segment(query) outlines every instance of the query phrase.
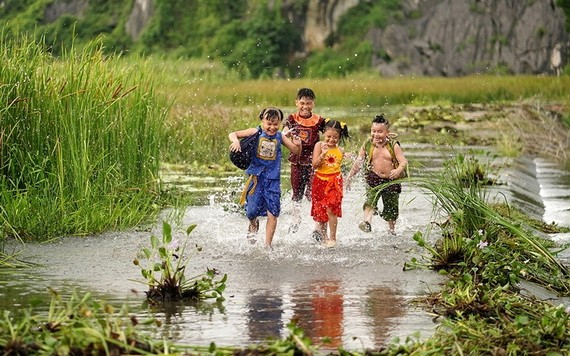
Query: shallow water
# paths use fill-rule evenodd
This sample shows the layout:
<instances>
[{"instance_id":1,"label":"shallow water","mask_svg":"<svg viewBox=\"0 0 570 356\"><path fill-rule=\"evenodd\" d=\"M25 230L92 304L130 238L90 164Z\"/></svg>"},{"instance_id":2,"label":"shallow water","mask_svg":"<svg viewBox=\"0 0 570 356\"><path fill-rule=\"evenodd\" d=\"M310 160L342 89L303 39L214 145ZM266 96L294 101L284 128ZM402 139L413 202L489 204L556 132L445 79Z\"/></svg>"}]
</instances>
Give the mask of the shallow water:
<instances>
[{"instance_id":1,"label":"shallow water","mask_svg":"<svg viewBox=\"0 0 570 356\"><path fill-rule=\"evenodd\" d=\"M67 237L52 243L20 245L12 243L8 248L20 250L22 259L39 263L42 267L19 272L20 276L0 275L0 309L15 309L37 301L39 310L46 307L48 286L65 291L75 287L91 291L116 305L127 303L141 319L152 314L164 322L160 330L147 330L155 336L167 338L180 343L204 345L214 342L218 345L245 346L262 341L269 336L286 337L288 323L294 319L318 345L326 335L333 343L321 346L325 351L341 345L348 349L380 348L394 337L405 337L417 331L423 337L430 336L436 325L431 316L413 300L435 289L443 279L433 272L424 270L403 271L404 263L422 254L411 237L418 231L427 232L438 218L434 216L430 197L410 185L405 185L400 199L401 205L396 237L389 236L385 223L376 216L373 221L373 232L367 234L357 229L364 197L364 184L355 181L353 189L345 193L343 216L339 221L338 244L335 248L325 249L310 238L314 226L309 216L310 204L305 201L299 207L291 203L288 193L283 196L282 212L274 240L274 252L263 249L263 230L266 222L262 220L257 244L251 245L245 239L248 222L241 212L234 210L232 202L243 178L239 177L207 183L193 180L189 188L209 192L207 205L189 207L183 217L183 223L174 231L174 237L183 241L185 228L192 223L198 226L188 237L189 247L195 244L202 247L202 251L191 255L187 270L200 274L208 268L214 268L229 275L223 304L204 303L200 306L177 304L164 308L146 307L140 272L131 262L142 248L148 246L151 232L138 231L114 232L85 237ZM567 226L570 220L568 172L563 172L547 161L521 158L504 170L496 196L505 198L540 218ZM453 154L425 145L404 148L414 167L424 167L411 173L417 176L440 168L444 159ZM298 233L288 232L297 212L303 217ZM560 234L557 239L564 241L568 239L567 234ZM208 184L218 185L217 189L207 189ZM158 227L152 233L161 236ZM434 230L431 239L438 238Z\"/></svg>"}]
</instances>

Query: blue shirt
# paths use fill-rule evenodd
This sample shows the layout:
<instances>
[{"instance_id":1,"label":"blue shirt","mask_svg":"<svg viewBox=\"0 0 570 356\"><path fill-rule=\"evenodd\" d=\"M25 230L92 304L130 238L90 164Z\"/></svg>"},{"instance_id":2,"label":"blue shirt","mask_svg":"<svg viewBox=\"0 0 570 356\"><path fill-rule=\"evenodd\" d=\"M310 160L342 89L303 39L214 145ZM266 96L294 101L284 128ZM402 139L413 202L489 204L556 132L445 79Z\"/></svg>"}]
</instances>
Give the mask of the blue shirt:
<instances>
[{"instance_id":1,"label":"blue shirt","mask_svg":"<svg viewBox=\"0 0 570 356\"><path fill-rule=\"evenodd\" d=\"M280 175L281 157L282 135L279 131L274 135L270 136L263 130L258 141L258 145L254 156L251 163L244 173L259 176L263 175L267 179L279 179Z\"/></svg>"}]
</instances>

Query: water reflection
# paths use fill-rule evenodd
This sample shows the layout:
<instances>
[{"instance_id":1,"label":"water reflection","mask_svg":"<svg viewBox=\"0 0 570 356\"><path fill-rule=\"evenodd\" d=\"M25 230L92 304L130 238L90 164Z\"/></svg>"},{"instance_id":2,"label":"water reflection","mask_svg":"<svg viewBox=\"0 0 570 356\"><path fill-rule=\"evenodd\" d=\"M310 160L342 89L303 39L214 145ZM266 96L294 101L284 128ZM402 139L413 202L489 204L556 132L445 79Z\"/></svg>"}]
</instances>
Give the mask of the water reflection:
<instances>
[{"instance_id":1,"label":"water reflection","mask_svg":"<svg viewBox=\"0 0 570 356\"><path fill-rule=\"evenodd\" d=\"M405 310L404 300L398 291L387 287L379 287L371 289L365 294L366 298L365 309L366 314L371 320L371 330L375 347L378 348L386 344L390 339L391 326L394 324L393 319L403 317Z\"/></svg>"},{"instance_id":2,"label":"water reflection","mask_svg":"<svg viewBox=\"0 0 570 356\"><path fill-rule=\"evenodd\" d=\"M149 313L144 316L152 316L159 320L161 324L159 337L163 339L178 340L182 340L186 338L188 333L188 324L198 320L211 320L213 315L225 315L225 308L222 303L218 302L207 301L198 301L174 302L150 303L146 300L143 304L143 309Z\"/></svg>"},{"instance_id":3,"label":"water reflection","mask_svg":"<svg viewBox=\"0 0 570 356\"><path fill-rule=\"evenodd\" d=\"M251 290L246 304L247 310L247 323L249 339L253 342L258 342L270 338L277 339L281 337L281 332L283 329L282 314L283 316L283 303L282 296L273 291L265 290Z\"/></svg>"},{"instance_id":4,"label":"water reflection","mask_svg":"<svg viewBox=\"0 0 570 356\"><path fill-rule=\"evenodd\" d=\"M343 325L344 312L343 303L343 294L340 280L316 280L307 285L301 286L292 293L293 311L293 318L298 326L302 328L310 339L317 345L323 345L335 348L342 345Z\"/></svg>"},{"instance_id":5,"label":"water reflection","mask_svg":"<svg viewBox=\"0 0 570 356\"><path fill-rule=\"evenodd\" d=\"M402 271L401 265L414 255L416 244L411 238L416 231L425 229L433 220L430 201L409 184L405 192L402 218L397 239L386 236L385 229L379 228L372 234L362 235L356 227L360 217L364 187L356 185L346 196L342 207L347 210L338 231L343 235L336 249L321 249L304 233L290 234L287 227L293 215L287 203L279 223L276 251L269 255L257 246L244 244L243 216L220 203L233 201L232 191L242 186L228 182L216 183L224 188L209 205L189 207L183 225L198 224L190 237L204 246L204 251L190 260L189 269L199 271L214 267L227 272L230 279L225 293L226 301L219 305L210 301L195 305L187 304L145 305L143 295L125 294L138 285L139 271L132 266L132 259L148 241L148 233L139 231L111 232L79 239L70 237L50 244L33 244L26 246L25 260L39 262L46 267L23 271L18 274L0 275L0 310L13 310L40 303L44 313L50 304L46 286L69 291L76 286L98 293L116 306L128 301L139 319L151 316L162 322L161 327L152 330L156 337L194 345L210 345L247 346L267 339L287 336L286 325L293 319L322 350L333 349L340 346L348 350L379 349L395 336L404 338L417 330L429 336L434 326L430 315L409 303L412 298L424 293L442 277L427 271ZM545 161L519 159L505 175L506 184L498 187L503 195L526 211L544 215L547 221L567 225L570 220L569 197L570 175ZM430 169L441 167L441 156L435 148L418 145L406 155ZM302 225L310 234L313 222L308 218ZM570 242L570 235L558 236L559 241ZM205 189L211 195L217 191Z\"/></svg>"}]
</instances>

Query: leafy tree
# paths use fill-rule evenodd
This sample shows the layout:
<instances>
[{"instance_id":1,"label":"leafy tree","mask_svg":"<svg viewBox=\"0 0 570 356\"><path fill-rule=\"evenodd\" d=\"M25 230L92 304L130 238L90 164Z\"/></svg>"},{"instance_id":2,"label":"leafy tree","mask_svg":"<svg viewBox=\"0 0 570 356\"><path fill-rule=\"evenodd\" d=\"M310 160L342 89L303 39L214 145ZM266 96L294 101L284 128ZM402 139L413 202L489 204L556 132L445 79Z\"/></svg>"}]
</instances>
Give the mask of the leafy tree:
<instances>
[{"instance_id":1,"label":"leafy tree","mask_svg":"<svg viewBox=\"0 0 570 356\"><path fill-rule=\"evenodd\" d=\"M280 6L274 6L273 10L269 11L266 2L262 2L257 8L253 16L244 22L235 22L228 25L221 33L226 36L231 32L235 33L226 38L216 37L216 43L221 45L219 49L215 49L212 53L214 58L218 58L229 68L236 69L244 75L250 75L254 77L270 76L275 69L287 67L288 54L295 49L300 40L300 32L286 19L281 14Z\"/></svg>"}]
</instances>

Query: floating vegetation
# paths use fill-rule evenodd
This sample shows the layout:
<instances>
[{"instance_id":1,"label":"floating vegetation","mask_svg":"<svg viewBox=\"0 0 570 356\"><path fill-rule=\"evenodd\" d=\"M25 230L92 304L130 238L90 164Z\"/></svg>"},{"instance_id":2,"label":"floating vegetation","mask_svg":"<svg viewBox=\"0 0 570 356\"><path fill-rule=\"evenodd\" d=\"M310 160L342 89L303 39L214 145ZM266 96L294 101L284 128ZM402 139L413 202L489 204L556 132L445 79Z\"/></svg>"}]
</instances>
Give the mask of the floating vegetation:
<instances>
[{"instance_id":1,"label":"floating vegetation","mask_svg":"<svg viewBox=\"0 0 570 356\"><path fill-rule=\"evenodd\" d=\"M552 252L553 242L535 235L538 228L552 232L557 226L537 224L530 218L522 219L520 212L505 204L491 204L488 200L488 188L477 179L457 179L473 169L471 159L456 159L446 163L448 169L440 176L429 179L412 179L413 182L433 195L436 212L448 218L442 223L437 224L442 236L432 245L420 231L414 235L414 239L428 254L422 258L413 260L406 264L406 268L432 268L449 277L449 281L443 285L441 291L429 295L424 301L433 312L440 317L442 323L433 337L423 343L410 337L401 343L397 340L379 354L413 354L425 352L440 354L568 354L570 350L570 319L567 308L535 297L521 294L521 281L533 282L554 294L570 296L570 275L566 267L556 257L556 252Z\"/></svg>"},{"instance_id":2,"label":"floating vegetation","mask_svg":"<svg viewBox=\"0 0 570 356\"><path fill-rule=\"evenodd\" d=\"M4 355L33 355L37 354L50 355L81 355L158 354L165 353L168 344L162 341L154 342L143 335L138 335L135 331L135 327L139 324L153 324L156 320L150 319L140 322L135 316L130 315L126 307L117 310L112 306L101 301L92 300L90 292L81 296L74 290L67 301L58 292L51 290L51 301L48 313L35 314L32 309L21 310L14 314L7 310L3 312L0 318L0 352Z\"/></svg>"},{"instance_id":3,"label":"floating vegetation","mask_svg":"<svg viewBox=\"0 0 570 356\"><path fill-rule=\"evenodd\" d=\"M218 302L225 300L222 294L225 289L225 283L227 279L227 274L218 279L219 273L216 269L207 269L206 273L191 278L187 278L185 274L189 258L186 254L187 238L183 241L173 240L171 225L163 221L162 230L162 240L152 234L150 240L151 246L143 248L140 256L134 259L133 263L141 268L142 275L145 279L144 283L150 288L145 293L150 301L172 301L191 300L214 299ZM187 237L192 231L196 225L190 225L186 231ZM142 267L140 259L145 260L147 265ZM196 252L202 249L196 245Z\"/></svg>"}]
</instances>

